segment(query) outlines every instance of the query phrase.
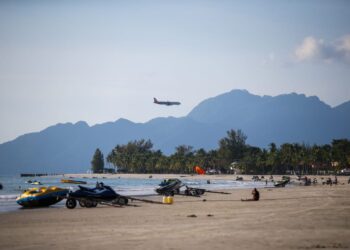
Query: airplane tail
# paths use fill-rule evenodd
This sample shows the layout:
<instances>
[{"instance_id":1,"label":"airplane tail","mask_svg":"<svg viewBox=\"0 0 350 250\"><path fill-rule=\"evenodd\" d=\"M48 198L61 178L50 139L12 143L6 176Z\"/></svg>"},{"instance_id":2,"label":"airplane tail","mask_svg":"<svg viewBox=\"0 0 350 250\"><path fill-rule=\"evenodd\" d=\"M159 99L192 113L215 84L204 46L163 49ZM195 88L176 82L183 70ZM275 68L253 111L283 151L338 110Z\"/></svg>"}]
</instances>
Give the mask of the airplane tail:
<instances>
[{"instance_id":1,"label":"airplane tail","mask_svg":"<svg viewBox=\"0 0 350 250\"><path fill-rule=\"evenodd\" d=\"M156 98L152 98L154 99L154 103L158 103L158 100Z\"/></svg>"}]
</instances>

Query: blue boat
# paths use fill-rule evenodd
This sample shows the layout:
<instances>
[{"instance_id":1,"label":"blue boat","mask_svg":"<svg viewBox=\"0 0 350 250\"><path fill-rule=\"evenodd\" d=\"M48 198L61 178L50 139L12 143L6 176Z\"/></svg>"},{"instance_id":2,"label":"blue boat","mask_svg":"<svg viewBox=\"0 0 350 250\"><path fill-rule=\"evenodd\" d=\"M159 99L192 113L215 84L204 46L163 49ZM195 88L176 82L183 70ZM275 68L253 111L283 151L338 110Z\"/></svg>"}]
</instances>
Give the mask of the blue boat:
<instances>
[{"instance_id":1,"label":"blue boat","mask_svg":"<svg viewBox=\"0 0 350 250\"><path fill-rule=\"evenodd\" d=\"M20 205L24 207L36 207L49 206L57 203L64 199L68 192L68 189L59 188L59 187L52 186L52 187L31 188L22 193L16 200L16 202Z\"/></svg>"}]
</instances>

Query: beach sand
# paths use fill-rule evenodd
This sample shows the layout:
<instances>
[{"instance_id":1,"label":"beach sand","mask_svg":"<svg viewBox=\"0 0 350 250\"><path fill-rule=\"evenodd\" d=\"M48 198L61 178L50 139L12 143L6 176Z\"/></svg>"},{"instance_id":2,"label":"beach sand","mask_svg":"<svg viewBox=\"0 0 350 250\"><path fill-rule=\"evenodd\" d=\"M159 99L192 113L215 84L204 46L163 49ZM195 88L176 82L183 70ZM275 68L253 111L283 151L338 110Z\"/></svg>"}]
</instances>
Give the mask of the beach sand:
<instances>
[{"instance_id":1,"label":"beach sand","mask_svg":"<svg viewBox=\"0 0 350 250\"><path fill-rule=\"evenodd\" d=\"M261 200L257 202L241 202L240 198L251 198L251 190L228 190L233 194L227 195L208 193L199 198L193 197L175 196L173 205L165 205L136 202L131 202L138 207L128 207L118 208L102 206L95 208L77 208L72 210L61 208L24 209L19 211L0 214L0 249L182 249L287 249L350 248L350 184L329 186L325 185L288 187L284 188L270 188L260 189ZM150 197L157 201L162 201L162 196ZM345 178L339 179L340 183L345 182Z\"/></svg>"}]
</instances>

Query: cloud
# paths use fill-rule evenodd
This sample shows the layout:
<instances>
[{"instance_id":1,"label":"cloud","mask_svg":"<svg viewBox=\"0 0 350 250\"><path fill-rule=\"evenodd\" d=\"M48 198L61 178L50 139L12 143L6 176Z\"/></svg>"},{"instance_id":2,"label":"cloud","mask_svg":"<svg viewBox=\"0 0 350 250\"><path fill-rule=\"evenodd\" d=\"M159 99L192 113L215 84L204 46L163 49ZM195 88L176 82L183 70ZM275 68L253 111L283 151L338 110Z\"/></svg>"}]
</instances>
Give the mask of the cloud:
<instances>
[{"instance_id":1,"label":"cloud","mask_svg":"<svg viewBox=\"0 0 350 250\"><path fill-rule=\"evenodd\" d=\"M308 62L306 61L314 62L318 62L320 61L329 63L334 62L341 62L350 63L350 35L346 35L332 42L325 42L324 40L315 38L311 36L305 38L299 46L298 45L294 52L294 57L297 62Z\"/></svg>"},{"instance_id":2,"label":"cloud","mask_svg":"<svg viewBox=\"0 0 350 250\"><path fill-rule=\"evenodd\" d=\"M336 48L339 53L343 55L344 59L348 62L350 62L350 34L343 37L336 42Z\"/></svg>"},{"instance_id":3,"label":"cloud","mask_svg":"<svg viewBox=\"0 0 350 250\"><path fill-rule=\"evenodd\" d=\"M297 60L300 61L304 61L309 60L318 56L319 54L319 49L321 41L317 41L315 38L311 37L307 37L303 40L302 44L297 47L295 51L295 55Z\"/></svg>"}]
</instances>

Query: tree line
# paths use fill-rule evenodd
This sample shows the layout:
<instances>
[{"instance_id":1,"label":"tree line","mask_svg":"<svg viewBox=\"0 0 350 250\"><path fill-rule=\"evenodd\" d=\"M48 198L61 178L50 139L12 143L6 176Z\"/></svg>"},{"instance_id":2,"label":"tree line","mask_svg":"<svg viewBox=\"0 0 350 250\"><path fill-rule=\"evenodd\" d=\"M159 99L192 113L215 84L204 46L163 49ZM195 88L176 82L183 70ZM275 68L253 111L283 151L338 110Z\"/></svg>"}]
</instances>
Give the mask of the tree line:
<instances>
[{"instance_id":1,"label":"tree line","mask_svg":"<svg viewBox=\"0 0 350 250\"><path fill-rule=\"evenodd\" d=\"M347 139L341 139L333 140L331 144L319 145L312 145L293 143L284 143L278 147L275 143L270 143L267 149L251 146L246 143L247 137L241 130L229 130L224 138L219 140L217 149L209 150L202 149L195 150L192 146L186 145L181 145L175 148L175 152L171 155L165 155L159 150L154 150L152 141L143 139L129 142L123 145L118 145L110 152L106 158L107 162L113 165L119 172L134 173L162 173L189 174L193 173L194 166L199 166L206 170L216 171L222 173L232 173L238 170L243 174L284 174L289 173L312 174L324 173L331 171L335 172L350 166L350 141ZM96 160L96 155L103 160L103 156L98 148L98 152L94 155L93 162L101 164L101 160ZM100 167L96 172L102 171Z\"/></svg>"}]
</instances>

